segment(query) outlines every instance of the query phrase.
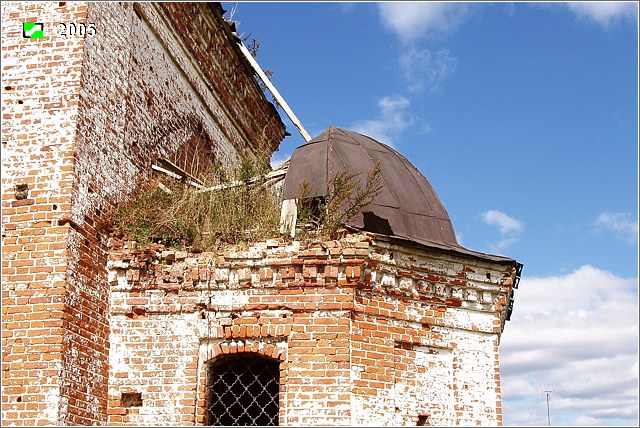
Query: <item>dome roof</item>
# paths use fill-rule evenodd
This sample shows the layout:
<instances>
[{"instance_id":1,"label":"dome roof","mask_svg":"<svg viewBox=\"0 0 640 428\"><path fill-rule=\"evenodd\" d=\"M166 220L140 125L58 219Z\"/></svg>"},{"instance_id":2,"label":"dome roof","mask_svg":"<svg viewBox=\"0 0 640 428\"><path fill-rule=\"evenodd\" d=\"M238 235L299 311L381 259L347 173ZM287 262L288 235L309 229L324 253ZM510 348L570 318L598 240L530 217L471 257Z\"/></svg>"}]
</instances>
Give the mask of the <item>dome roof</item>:
<instances>
[{"instance_id":1,"label":"dome roof","mask_svg":"<svg viewBox=\"0 0 640 428\"><path fill-rule=\"evenodd\" d=\"M407 239L420 243L435 244L450 247L459 247L449 215L432 187L422 173L402 155L390 147L364 135L332 126L328 128L315 138L294 151L284 183L284 199L293 199L300 196L300 184L307 181L310 185L309 197L325 195L327 188L327 184L335 175L345 171L361 172L360 177L363 182L368 173L378 161L381 167L382 190L359 216L345 225L359 229Z\"/></svg>"}]
</instances>

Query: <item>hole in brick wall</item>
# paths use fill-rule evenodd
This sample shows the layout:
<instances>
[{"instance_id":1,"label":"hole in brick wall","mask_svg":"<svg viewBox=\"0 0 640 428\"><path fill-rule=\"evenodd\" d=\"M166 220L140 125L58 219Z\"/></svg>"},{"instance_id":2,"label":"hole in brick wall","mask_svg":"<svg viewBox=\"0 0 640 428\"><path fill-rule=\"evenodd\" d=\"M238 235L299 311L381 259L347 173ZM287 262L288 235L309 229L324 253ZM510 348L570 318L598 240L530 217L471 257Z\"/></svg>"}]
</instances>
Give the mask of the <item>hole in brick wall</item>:
<instances>
[{"instance_id":1,"label":"hole in brick wall","mask_svg":"<svg viewBox=\"0 0 640 428\"><path fill-rule=\"evenodd\" d=\"M52 210L57 210L58 208L59 207L55 204L53 204L52 208L54 209Z\"/></svg>"},{"instance_id":2,"label":"hole in brick wall","mask_svg":"<svg viewBox=\"0 0 640 428\"><path fill-rule=\"evenodd\" d=\"M10 86L6 86L5 89L7 91L12 91L13 89L14 88Z\"/></svg>"},{"instance_id":3,"label":"hole in brick wall","mask_svg":"<svg viewBox=\"0 0 640 428\"><path fill-rule=\"evenodd\" d=\"M28 194L29 188L28 184L22 183L23 184L18 184L14 186L15 195L15 199L18 200L22 200L27 198Z\"/></svg>"},{"instance_id":4,"label":"hole in brick wall","mask_svg":"<svg viewBox=\"0 0 640 428\"><path fill-rule=\"evenodd\" d=\"M491 279L491 273L489 272L486 273L486 278L489 279Z\"/></svg>"},{"instance_id":5,"label":"hole in brick wall","mask_svg":"<svg viewBox=\"0 0 640 428\"><path fill-rule=\"evenodd\" d=\"M429 415L418 415L418 420L417 418L416 426L428 426L428 421Z\"/></svg>"},{"instance_id":6,"label":"hole in brick wall","mask_svg":"<svg viewBox=\"0 0 640 428\"><path fill-rule=\"evenodd\" d=\"M22 398L23 397L19 396L16 401L18 402L22 402Z\"/></svg>"},{"instance_id":7,"label":"hole in brick wall","mask_svg":"<svg viewBox=\"0 0 640 428\"><path fill-rule=\"evenodd\" d=\"M59 7L61 7L65 6L67 2L60 2L58 3Z\"/></svg>"},{"instance_id":8,"label":"hole in brick wall","mask_svg":"<svg viewBox=\"0 0 640 428\"><path fill-rule=\"evenodd\" d=\"M398 341L396 342L395 342L394 346L396 349L413 350L413 344L409 342Z\"/></svg>"},{"instance_id":9,"label":"hole in brick wall","mask_svg":"<svg viewBox=\"0 0 640 428\"><path fill-rule=\"evenodd\" d=\"M23 104L23 101L22 100L18 100L17 103L19 104Z\"/></svg>"},{"instance_id":10,"label":"hole in brick wall","mask_svg":"<svg viewBox=\"0 0 640 428\"><path fill-rule=\"evenodd\" d=\"M126 408L131 407L141 407L143 403L141 393L137 392L133 392L129 393L122 393L121 398L121 405Z\"/></svg>"}]
</instances>

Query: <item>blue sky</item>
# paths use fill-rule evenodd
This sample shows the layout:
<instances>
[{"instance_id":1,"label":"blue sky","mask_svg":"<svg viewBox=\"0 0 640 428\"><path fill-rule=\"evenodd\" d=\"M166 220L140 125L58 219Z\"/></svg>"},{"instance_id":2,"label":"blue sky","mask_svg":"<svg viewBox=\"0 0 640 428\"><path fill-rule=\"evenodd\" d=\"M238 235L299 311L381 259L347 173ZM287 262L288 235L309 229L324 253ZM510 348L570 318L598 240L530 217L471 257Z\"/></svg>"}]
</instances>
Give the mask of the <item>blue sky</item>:
<instances>
[{"instance_id":1,"label":"blue sky","mask_svg":"<svg viewBox=\"0 0 640 428\"><path fill-rule=\"evenodd\" d=\"M502 336L501 357L505 425L547 425L545 389L553 389L550 399L552 425L638 425L638 10L636 2L618 3L300 3L222 3L238 24L238 33L261 41L257 59L261 66L274 72L271 80L312 136L333 125L361 132L394 146L426 175L447 209L462 246L512 257L525 264L520 288L516 291L514 313ZM272 159L274 164L286 159L303 140L282 112L290 133Z\"/></svg>"}]
</instances>

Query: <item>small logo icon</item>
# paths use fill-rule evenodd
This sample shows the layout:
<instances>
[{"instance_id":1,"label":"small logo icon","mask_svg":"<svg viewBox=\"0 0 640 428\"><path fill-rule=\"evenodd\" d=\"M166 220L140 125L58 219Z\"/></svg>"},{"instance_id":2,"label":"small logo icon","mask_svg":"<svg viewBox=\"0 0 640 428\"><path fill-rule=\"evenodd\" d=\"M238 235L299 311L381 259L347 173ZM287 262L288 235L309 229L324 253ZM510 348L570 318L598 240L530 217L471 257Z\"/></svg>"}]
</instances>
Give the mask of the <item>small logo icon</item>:
<instances>
[{"instance_id":1,"label":"small logo icon","mask_svg":"<svg viewBox=\"0 0 640 428\"><path fill-rule=\"evenodd\" d=\"M23 25L23 37L32 39L37 38L42 38L44 34L43 33L43 27L44 27L43 23L33 22L24 22Z\"/></svg>"}]
</instances>

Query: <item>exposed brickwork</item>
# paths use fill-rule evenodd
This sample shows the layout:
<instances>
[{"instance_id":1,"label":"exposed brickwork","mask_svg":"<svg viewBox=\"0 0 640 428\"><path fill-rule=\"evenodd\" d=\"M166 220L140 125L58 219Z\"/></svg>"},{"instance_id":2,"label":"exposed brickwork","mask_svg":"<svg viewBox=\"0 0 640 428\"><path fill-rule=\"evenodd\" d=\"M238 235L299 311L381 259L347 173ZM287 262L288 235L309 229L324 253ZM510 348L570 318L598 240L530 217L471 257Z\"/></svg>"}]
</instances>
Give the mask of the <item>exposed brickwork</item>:
<instances>
[{"instance_id":1,"label":"exposed brickwork","mask_svg":"<svg viewBox=\"0 0 640 428\"><path fill-rule=\"evenodd\" d=\"M305 248L300 243L286 244L273 240L237 252L191 254L157 247L141 249L134 243L115 243L109 259L109 281L111 289L110 423L135 425L204 423L207 364L223 353L256 352L281 360L280 423L286 425L415 425L421 414L433 425L493 425L501 423L501 401L498 361L498 345L515 271L511 266L396 245L365 235L355 235L339 241L331 241ZM122 393L141 392L145 405L136 409L120 407Z\"/></svg>"},{"instance_id":2,"label":"exposed brickwork","mask_svg":"<svg viewBox=\"0 0 640 428\"><path fill-rule=\"evenodd\" d=\"M104 424L107 420L109 333L109 292L106 269L108 232L104 215L115 205L128 199L152 173L151 164L163 156L194 172L193 165L216 162L231 166L243 154L269 155L260 151L276 147L285 134L282 122L235 51L217 4L42 2L3 2L2 12L2 239L3 423L29 424ZM96 33L94 37L61 37L56 31L59 23L95 23ZM22 39L22 23L28 20L45 23L44 39ZM208 147L195 156L192 147Z\"/></svg>"},{"instance_id":3,"label":"exposed brickwork","mask_svg":"<svg viewBox=\"0 0 640 428\"><path fill-rule=\"evenodd\" d=\"M70 223L63 220L71 211L75 158L76 130L78 117L83 54L85 39L46 37L37 41L22 38L22 21L42 21L47 29L55 28L59 22L86 22L87 4L70 2L65 8L58 8L57 3L5 2L2 6L2 333L3 372L2 423L15 422L31 426L44 421L54 424L64 422L59 410L63 400L60 388L66 344L67 312L67 272L71 264L69 246ZM22 196L16 194L16 185L29 187Z\"/></svg>"}]
</instances>

